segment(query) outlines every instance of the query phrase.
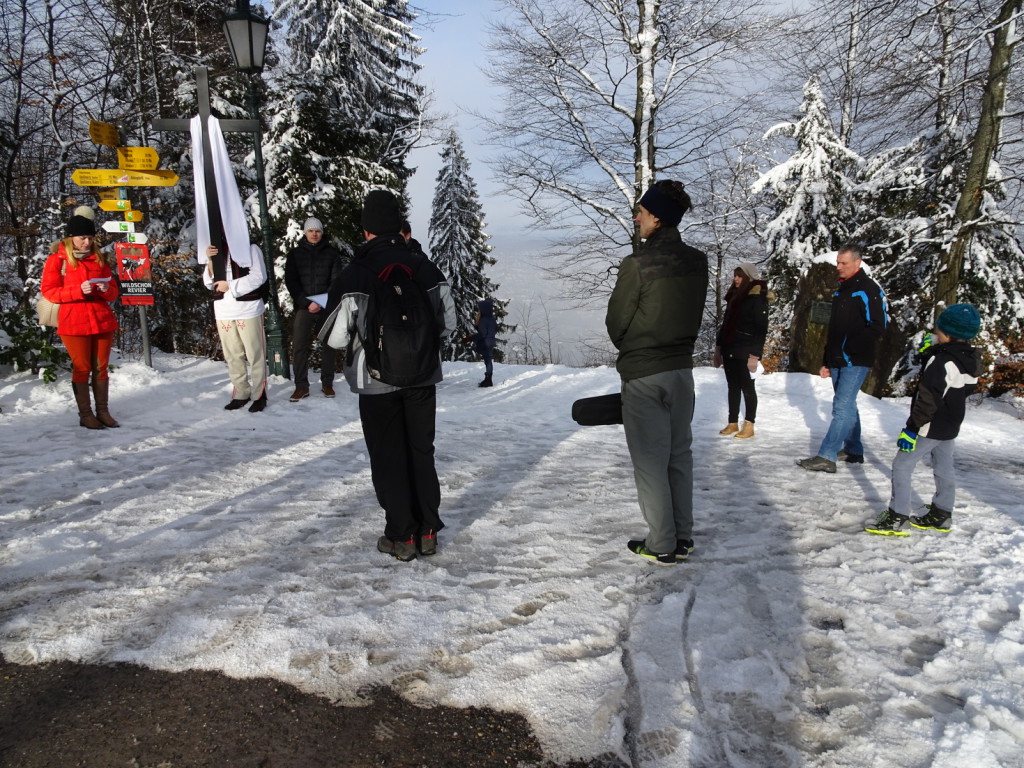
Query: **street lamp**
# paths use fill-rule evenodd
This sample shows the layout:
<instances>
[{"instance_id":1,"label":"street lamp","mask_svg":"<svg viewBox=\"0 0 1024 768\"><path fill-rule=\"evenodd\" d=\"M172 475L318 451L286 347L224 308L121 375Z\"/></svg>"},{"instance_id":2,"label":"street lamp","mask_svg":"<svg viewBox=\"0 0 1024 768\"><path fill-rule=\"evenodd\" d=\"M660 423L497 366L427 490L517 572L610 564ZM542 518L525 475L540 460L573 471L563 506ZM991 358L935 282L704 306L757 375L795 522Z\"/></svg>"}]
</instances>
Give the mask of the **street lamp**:
<instances>
[{"instance_id":1,"label":"street lamp","mask_svg":"<svg viewBox=\"0 0 1024 768\"><path fill-rule=\"evenodd\" d=\"M262 247L270 286L269 309L265 330L266 334L269 372L290 378L288 362L284 351L282 326L277 294L276 279L271 248L271 227L267 203L266 184L262 147L262 134L259 121L259 107L256 77L262 72L270 22L260 14L253 13L248 0L237 0L235 11L225 16L223 29L237 69L248 76L249 115L256 125L253 135L255 166L262 235Z\"/></svg>"}]
</instances>

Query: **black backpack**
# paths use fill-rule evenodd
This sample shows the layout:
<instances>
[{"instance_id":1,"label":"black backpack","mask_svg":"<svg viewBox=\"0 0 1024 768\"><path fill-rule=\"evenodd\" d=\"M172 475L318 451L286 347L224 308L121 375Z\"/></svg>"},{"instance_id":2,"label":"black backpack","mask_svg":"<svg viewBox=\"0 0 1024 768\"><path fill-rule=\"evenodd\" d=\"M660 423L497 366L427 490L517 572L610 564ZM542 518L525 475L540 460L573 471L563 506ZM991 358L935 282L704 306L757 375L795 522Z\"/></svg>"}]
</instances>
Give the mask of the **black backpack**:
<instances>
[{"instance_id":1,"label":"black backpack","mask_svg":"<svg viewBox=\"0 0 1024 768\"><path fill-rule=\"evenodd\" d=\"M369 376L390 386L407 387L426 384L435 375L439 362L440 336L434 311L426 290L414 279L427 258L423 258L413 267L398 262L389 264L376 275L369 292L366 313L366 336L360 336Z\"/></svg>"}]
</instances>

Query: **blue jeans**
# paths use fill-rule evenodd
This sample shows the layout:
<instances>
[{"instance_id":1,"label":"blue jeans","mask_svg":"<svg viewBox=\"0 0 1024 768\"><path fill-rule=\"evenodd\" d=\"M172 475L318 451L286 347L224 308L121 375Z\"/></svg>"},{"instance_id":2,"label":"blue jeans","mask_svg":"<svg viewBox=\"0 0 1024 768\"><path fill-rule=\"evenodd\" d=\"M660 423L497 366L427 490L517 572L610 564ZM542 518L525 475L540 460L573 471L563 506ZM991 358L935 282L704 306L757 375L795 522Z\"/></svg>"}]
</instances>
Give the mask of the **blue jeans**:
<instances>
[{"instance_id":1,"label":"blue jeans","mask_svg":"<svg viewBox=\"0 0 1024 768\"><path fill-rule=\"evenodd\" d=\"M830 368L834 392L831 423L818 451L818 456L835 462L839 449L845 449L848 454L864 455L864 451L861 439L861 428L856 399L870 369L864 366L850 366L842 368Z\"/></svg>"}]
</instances>

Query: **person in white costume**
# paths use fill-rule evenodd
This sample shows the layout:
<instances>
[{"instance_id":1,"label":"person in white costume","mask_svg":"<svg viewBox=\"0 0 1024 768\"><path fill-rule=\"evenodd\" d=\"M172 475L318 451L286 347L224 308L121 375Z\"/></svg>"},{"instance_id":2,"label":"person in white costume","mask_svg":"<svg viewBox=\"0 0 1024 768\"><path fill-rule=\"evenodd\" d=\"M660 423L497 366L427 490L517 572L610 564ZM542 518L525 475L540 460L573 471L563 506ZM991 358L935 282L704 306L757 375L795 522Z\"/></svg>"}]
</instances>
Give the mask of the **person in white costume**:
<instances>
[{"instance_id":1,"label":"person in white costume","mask_svg":"<svg viewBox=\"0 0 1024 768\"><path fill-rule=\"evenodd\" d=\"M226 280L214 281L212 259L219 251L213 244L206 248L207 266L203 273L205 286L223 296L214 300L214 313L223 352L233 389L231 401L225 406L225 410L237 410L252 400L249 412L261 412L267 405L266 381L267 377L266 349L263 317L265 310L262 287L266 282L266 273L262 251L254 243L250 247L248 267L242 267L230 257L226 261Z\"/></svg>"}]
</instances>

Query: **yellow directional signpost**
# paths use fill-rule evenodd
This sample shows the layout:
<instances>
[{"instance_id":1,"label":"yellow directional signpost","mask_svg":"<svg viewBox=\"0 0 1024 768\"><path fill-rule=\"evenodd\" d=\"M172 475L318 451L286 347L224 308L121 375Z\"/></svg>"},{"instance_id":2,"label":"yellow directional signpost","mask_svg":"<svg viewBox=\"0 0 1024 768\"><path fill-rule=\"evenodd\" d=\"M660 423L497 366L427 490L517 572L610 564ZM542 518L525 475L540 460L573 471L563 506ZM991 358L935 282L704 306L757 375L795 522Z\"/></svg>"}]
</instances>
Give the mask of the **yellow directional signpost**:
<instances>
[{"instance_id":1,"label":"yellow directional signpost","mask_svg":"<svg viewBox=\"0 0 1024 768\"><path fill-rule=\"evenodd\" d=\"M101 199L99 206L101 210L114 212L121 211L132 211L132 204L130 200L124 199Z\"/></svg>"},{"instance_id":2,"label":"yellow directional signpost","mask_svg":"<svg viewBox=\"0 0 1024 768\"><path fill-rule=\"evenodd\" d=\"M76 169L72 175L72 181L81 186L174 186L180 178L172 170L157 170L143 171L112 169Z\"/></svg>"},{"instance_id":3,"label":"yellow directional signpost","mask_svg":"<svg viewBox=\"0 0 1024 768\"><path fill-rule=\"evenodd\" d=\"M133 209L127 194L127 187L140 186L174 186L180 178L171 170L157 170L160 160L157 151L150 147L124 147L118 128L112 124L91 120L89 126L90 139L94 144L116 148L118 157L118 169L76 169L72 175L72 181L79 186L103 188L96 191L100 199L99 207L104 211L123 212L124 222L108 221L101 225L106 232L123 234L131 244L141 245L147 242L146 234L135 232L135 222L143 221L143 213ZM152 368L150 352L146 305L139 304L140 327L146 364Z\"/></svg>"},{"instance_id":4,"label":"yellow directional signpost","mask_svg":"<svg viewBox=\"0 0 1024 768\"><path fill-rule=\"evenodd\" d=\"M117 147L120 143L118 130L116 126L108 123L92 120L90 120L89 129L90 138L92 142L98 145Z\"/></svg>"},{"instance_id":5,"label":"yellow directional signpost","mask_svg":"<svg viewBox=\"0 0 1024 768\"><path fill-rule=\"evenodd\" d=\"M150 147L118 147L118 165L120 169L150 171L156 169L159 163L159 156L156 150Z\"/></svg>"}]
</instances>

